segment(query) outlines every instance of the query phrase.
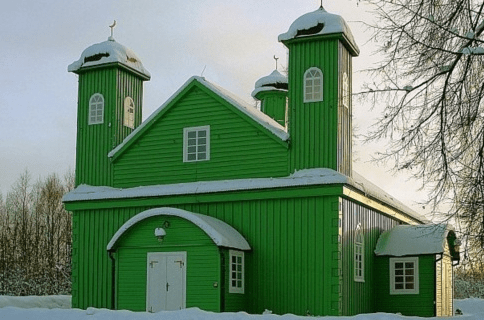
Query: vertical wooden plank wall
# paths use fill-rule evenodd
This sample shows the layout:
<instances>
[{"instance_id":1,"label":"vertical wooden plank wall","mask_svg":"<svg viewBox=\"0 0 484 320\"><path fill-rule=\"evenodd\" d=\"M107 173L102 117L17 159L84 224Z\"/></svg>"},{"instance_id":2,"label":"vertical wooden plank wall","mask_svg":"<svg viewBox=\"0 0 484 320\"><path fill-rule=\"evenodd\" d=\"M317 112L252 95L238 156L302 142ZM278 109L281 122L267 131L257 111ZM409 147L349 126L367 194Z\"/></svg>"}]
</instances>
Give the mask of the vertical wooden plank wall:
<instances>
[{"instance_id":1,"label":"vertical wooden plank wall","mask_svg":"<svg viewBox=\"0 0 484 320\"><path fill-rule=\"evenodd\" d=\"M322 41L316 37L316 40L293 41L287 44L289 51L289 132L291 138L290 163L290 172L307 168L330 168L337 171L337 145L338 111L338 46L339 40L335 38ZM323 101L317 102L304 103L304 72L312 67L319 67L323 74Z\"/></svg>"},{"instance_id":2,"label":"vertical wooden plank wall","mask_svg":"<svg viewBox=\"0 0 484 320\"><path fill-rule=\"evenodd\" d=\"M109 68L96 69L84 72L79 75L79 85L76 158L76 185L85 184L100 186L113 186L113 168L107 154L134 130L123 125L124 97L131 96L135 103L135 127L141 123L142 117L142 80L130 73L122 69L113 67ZM89 103L91 96L96 93L102 94L104 99L104 121L100 124L89 125Z\"/></svg>"},{"instance_id":3,"label":"vertical wooden plank wall","mask_svg":"<svg viewBox=\"0 0 484 320\"><path fill-rule=\"evenodd\" d=\"M339 67L338 78L339 88L338 119L338 152L337 154L338 172L346 175L350 177L352 176L352 100L351 96L352 90L352 57L343 44L339 41ZM342 100L348 98L343 95L343 74L346 73L349 81L349 88L348 88L350 96L349 101L349 106L345 107Z\"/></svg>"},{"instance_id":4,"label":"vertical wooden plank wall","mask_svg":"<svg viewBox=\"0 0 484 320\"><path fill-rule=\"evenodd\" d=\"M374 250L378 239L382 232L389 229L398 224L397 221L382 214L353 202L346 199L342 199L343 222L342 251L343 290L342 294L343 300L343 315L353 315L361 313L370 313L375 311L374 308L375 299L374 284L375 278L379 276L374 274L373 267L375 260ZM365 239L364 253L365 269L365 282L354 282L354 253L355 231L359 223Z\"/></svg>"},{"instance_id":5,"label":"vertical wooden plank wall","mask_svg":"<svg viewBox=\"0 0 484 320\"><path fill-rule=\"evenodd\" d=\"M291 312L303 315L308 313L314 315L339 315L339 290L338 255L338 197L327 197L308 197L258 200L254 199L231 201L229 196L225 202L205 202L199 198L199 203L171 206L212 216L228 223L240 232L251 245L252 250L246 254L246 278L247 312L260 313L267 308L278 314ZM123 223L136 214L149 208L164 206L156 200L146 201L145 205L133 207L120 203L113 204L111 209L75 211L74 216L74 228L73 259L78 267L73 272L73 307L84 308L90 307L107 308L111 307L111 262L106 251L106 246L112 236Z\"/></svg>"}]
</instances>

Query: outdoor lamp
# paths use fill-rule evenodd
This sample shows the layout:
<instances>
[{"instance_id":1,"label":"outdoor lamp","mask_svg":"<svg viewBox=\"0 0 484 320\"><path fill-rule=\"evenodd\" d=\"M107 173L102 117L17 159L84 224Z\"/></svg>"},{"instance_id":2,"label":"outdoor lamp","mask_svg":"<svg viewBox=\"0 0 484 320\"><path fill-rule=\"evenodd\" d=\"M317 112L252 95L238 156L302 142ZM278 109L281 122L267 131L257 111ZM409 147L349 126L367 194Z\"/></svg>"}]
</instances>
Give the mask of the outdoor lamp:
<instances>
[{"instance_id":1,"label":"outdoor lamp","mask_svg":"<svg viewBox=\"0 0 484 320\"><path fill-rule=\"evenodd\" d=\"M164 238L166 235L166 231L162 228L156 228L154 232L155 237L157 238L159 242L162 242Z\"/></svg>"}]
</instances>

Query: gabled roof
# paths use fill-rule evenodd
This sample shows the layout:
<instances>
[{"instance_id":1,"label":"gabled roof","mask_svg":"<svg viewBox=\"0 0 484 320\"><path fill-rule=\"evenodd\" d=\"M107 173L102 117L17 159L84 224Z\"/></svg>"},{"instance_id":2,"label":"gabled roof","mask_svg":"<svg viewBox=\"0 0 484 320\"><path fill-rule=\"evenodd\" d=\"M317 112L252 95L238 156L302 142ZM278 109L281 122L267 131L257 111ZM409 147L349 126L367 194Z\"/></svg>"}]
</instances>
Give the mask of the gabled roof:
<instances>
[{"instance_id":1,"label":"gabled roof","mask_svg":"<svg viewBox=\"0 0 484 320\"><path fill-rule=\"evenodd\" d=\"M146 186L124 189L120 188L104 187L81 185L63 197L64 202L88 201L95 200L140 198L166 196L196 194L265 189L278 188L341 184L349 186L363 193L365 196L370 197L390 206L420 222L426 223L428 220L403 204L355 172L352 178L331 169L325 168L317 168L315 169L306 169L298 171L286 177L241 179L214 181L206 181L161 185Z\"/></svg>"},{"instance_id":2,"label":"gabled roof","mask_svg":"<svg viewBox=\"0 0 484 320\"><path fill-rule=\"evenodd\" d=\"M206 80L203 77L193 76L181 87L160 107L127 137L125 138L123 142L110 152L108 156L112 158L116 158L122 153L148 129L152 125L165 114L167 110L174 106L178 100L182 98L194 85L204 90L208 90L216 95L223 104L233 107L265 131L276 139L283 142L289 140L289 135L284 127L268 116L226 90Z\"/></svg>"},{"instance_id":3,"label":"gabled roof","mask_svg":"<svg viewBox=\"0 0 484 320\"><path fill-rule=\"evenodd\" d=\"M114 235L108 244L106 249L108 251L112 250L119 238L130 228L139 222L148 218L156 216L176 216L187 220L195 224L209 236L217 246L245 250L251 250L250 246L244 237L236 230L225 222L209 216L195 213L175 208L164 207L162 208L156 208L147 210L136 215L123 224Z\"/></svg>"},{"instance_id":4,"label":"gabled roof","mask_svg":"<svg viewBox=\"0 0 484 320\"><path fill-rule=\"evenodd\" d=\"M434 254L439 254L445 252L445 245L449 232L453 232L448 226L447 224L427 224L425 225L398 225L393 228L382 233L378 240L375 251L376 256L404 256L411 255Z\"/></svg>"}]
</instances>

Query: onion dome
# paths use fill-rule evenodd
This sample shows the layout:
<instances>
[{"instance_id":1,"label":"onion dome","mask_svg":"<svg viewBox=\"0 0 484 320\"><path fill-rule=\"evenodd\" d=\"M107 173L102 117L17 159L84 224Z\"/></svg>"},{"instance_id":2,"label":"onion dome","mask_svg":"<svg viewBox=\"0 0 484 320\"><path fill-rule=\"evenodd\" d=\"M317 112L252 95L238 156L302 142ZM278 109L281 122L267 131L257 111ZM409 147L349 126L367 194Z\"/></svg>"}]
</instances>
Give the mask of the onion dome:
<instances>
[{"instance_id":1,"label":"onion dome","mask_svg":"<svg viewBox=\"0 0 484 320\"><path fill-rule=\"evenodd\" d=\"M280 91L287 92L288 88L288 78L275 69L270 75L260 78L255 84L255 88L252 93L252 97L257 98L258 93L268 91Z\"/></svg>"},{"instance_id":2,"label":"onion dome","mask_svg":"<svg viewBox=\"0 0 484 320\"><path fill-rule=\"evenodd\" d=\"M345 46L347 46L349 51L356 57L359 53L359 49L356 43L349 27L343 18L338 15L329 13L321 6L318 10L305 14L294 21L287 32L279 35L278 40L281 42L285 42L294 39L306 37L335 34L342 34Z\"/></svg>"},{"instance_id":3,"label":"onion dome","mask_svg":"<svg viewBox=\"0 0 484 320\"><path fill-rule=\"evenodd\" d=\"M150 79L151 75L143 66L141 61L132 50L118 43L110 36L107 41L95 44L89 47L82 52L80 59L74 62L68 66L68 72L80 73L85 69L102 66L110 64L119 64L136 73L146 80Z\"/></svg>"}]
</instances>

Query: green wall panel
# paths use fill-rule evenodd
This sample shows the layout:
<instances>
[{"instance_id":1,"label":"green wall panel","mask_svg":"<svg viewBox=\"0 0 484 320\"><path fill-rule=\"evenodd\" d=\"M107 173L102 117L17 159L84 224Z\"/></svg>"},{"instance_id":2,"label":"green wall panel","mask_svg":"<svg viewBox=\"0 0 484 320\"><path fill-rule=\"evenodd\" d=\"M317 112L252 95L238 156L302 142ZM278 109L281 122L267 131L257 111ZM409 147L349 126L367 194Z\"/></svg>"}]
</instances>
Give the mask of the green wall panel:
<instances>
[{"instance_id":1,"label":"green wall panel","mask_svg":"<svg viewBox=\"0 0 484 320\"><path fill-rule=\"evenodd\" d=\"M288 175L287 147L276 141L277 137L271 137L272 133L262 132L253 122L243 118L234 111L235 107L228 107L211 95L195 85L132 145L114 163L115 178L114 183L116 187L130 187L134 186L210 180L232 179L236 178L284 176ZM183 163L183 128L201 126L210 125L210 161L204 161Z\"/></svg>"},{"instance_id":2,"label":"green wall panel","mask_svg":"<svg viewBox=\"0 0 484 320\"><path fill-rule=\"evenodd\" d=\"M400 313L407 316L412 316L431 317L435 316L435 281L436 277L435 270L435 255L427 255L423 256L419 256L419 294L408 294L390 295L390 272L389 261L390 257L377 257L374 265L375 271L378 275L375 280L375 291L376 295L375 308L376 312Z\"/></svg>"},{"instance_id":3,"label":"green wall panel","mask_svg":"<svg viewBox=\"0 0 484 320\"><path fill-rule=\"evenodd\" d=\"M247 240L253 249L246 253L246 282L247 312L260 313L267 308L279 314L288 313L322 315L338 315L340 311L338 307L338 262L334 257L338 255L337 233L338 227L338 198L334 196L319 197L270 199L253 200L250 196L243 200L231 201L227 199L205 203L189 203L171 206L212 216L228 223L240 232ZM73 273L73 307L86 308L90 306L110 308L111 304L111 263L106 250L106 246L112 236L123 223L136 214L152 207L147 204L145 206L126 208L116 208L100 210L79 210L74 213L75 231L74 244L74 261L78 261L78 267Z\"/></svg>"},{"instance_id":4,"label":"green wall panel","mask_svg":"<svg viewBox=\"0 0 484 320\"><path fill-rule=\"evenodd\" d=\"M296 40L286 43L289 50L289 133L291 137L290 166L290 171L308 168L319 168L324 167L337 170L337 143L338 121L338 82L339 76L338 71L339 55L338 46L339 40L336 38L323 40L316 38ZM323 72L323 101L317 102L304 103L303 89L304 81L304 74L310 67L317 67Z\"/></svg>"},{"instance_id":5,"label":"green wall panel","mask_svg":"<svg viewBox=\"0 0 484 320\"><path fill-rule=\"evenodd\" d=\"M79 85L76 158L76 184L102 185L113 186L113 170L107 154L127 136L133 129L123 126L124 99L127 95L132 97L135 103L135 127L141 123L142 115L142 103L143 87L141 79L122 69L113 67L97 68L79 74ZM91 96L96 93L102 94L104 99L104 121L100 124L88 125L89 114L89 103Z\"/></svg>"},{"instance_id":6,"label":"green wall panel","mask_svg":"<svg viewBox=\"0 0 484 320\"><path fill-rule=\"evenodd\" d=\"M374 284L379 273L373 270L373 266L375 262L374 250L379 237L383 231L388 230L398 224L398 221L346 199L342 199L342 260L342 314L346 316L351 315L374 312L374 304L379 300L375 300ZM354 279L354 255L355 231L359 224L363 233L365 244L364 248L365 270L364 282L356 282Z\"/></svg>"}]
</instances>

